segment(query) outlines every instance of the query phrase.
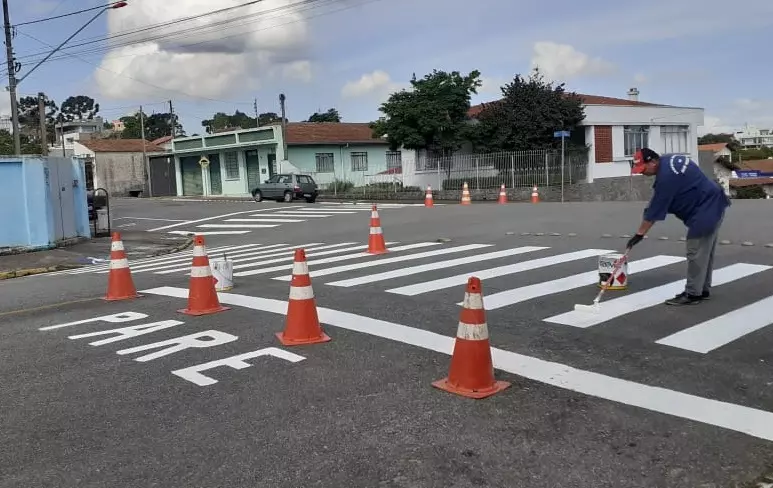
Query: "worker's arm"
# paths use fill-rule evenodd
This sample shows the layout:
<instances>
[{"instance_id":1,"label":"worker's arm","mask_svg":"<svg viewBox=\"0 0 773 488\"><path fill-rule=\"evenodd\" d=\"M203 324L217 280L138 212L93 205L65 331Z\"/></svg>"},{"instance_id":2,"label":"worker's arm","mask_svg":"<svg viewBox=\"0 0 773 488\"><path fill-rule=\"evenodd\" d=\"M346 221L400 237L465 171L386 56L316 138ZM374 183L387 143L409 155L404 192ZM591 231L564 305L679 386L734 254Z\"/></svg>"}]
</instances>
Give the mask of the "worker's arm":
<instances>
[{"instance_id":1,"label":"worker's arm","mask_svg":"<svg viewBox=\"0 0 773 488\"><path fill-rule=\"evenodd\" d=\"M643 219L635 235L629 240L627 248L630 249L642 240L656 222L664 220L667 216L669 208L673 199L674 192L672 190L671 185L667 185L659 184L656 188L649 205L644 212Z\"/></svg>"}]
</instances>

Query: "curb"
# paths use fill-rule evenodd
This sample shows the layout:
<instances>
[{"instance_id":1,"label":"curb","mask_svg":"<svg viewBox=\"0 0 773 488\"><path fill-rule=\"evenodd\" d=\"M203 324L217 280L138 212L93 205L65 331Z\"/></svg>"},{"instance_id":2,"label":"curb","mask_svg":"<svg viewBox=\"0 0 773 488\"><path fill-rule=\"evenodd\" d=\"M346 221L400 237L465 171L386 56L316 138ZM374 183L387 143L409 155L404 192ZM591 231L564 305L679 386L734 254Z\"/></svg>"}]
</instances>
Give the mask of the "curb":
<instances>
[{"instance_id":1,"label":"curb","mask_svg":"<svg viewBox=\"0 0 773 488\"><path fill-rule=\"evenodd\" d=\"M23 277L33 275L65 270L82 268L85 265L75 265L61 264L47 267L29 268L16 269L11 271L0 272L0 281ZM193 241L193 237L189 237L185 242L174 247L148 255L147 257L154 257L179 252L186 249L192 245Z\"/></svg>"}]
</instances>

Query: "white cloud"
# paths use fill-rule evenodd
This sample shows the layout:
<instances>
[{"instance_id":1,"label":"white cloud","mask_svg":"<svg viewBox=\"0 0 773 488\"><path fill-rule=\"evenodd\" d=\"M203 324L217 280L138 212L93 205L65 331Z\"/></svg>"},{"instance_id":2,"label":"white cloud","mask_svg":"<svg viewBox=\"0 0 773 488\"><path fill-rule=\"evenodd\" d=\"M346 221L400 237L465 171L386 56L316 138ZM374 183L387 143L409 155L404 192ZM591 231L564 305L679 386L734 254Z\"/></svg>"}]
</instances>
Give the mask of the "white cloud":
<instances>
[{"instance_id":1,"label":"white cloud","mask_svg":"<svg viewBox=\"0 0 773 488\"><path fill-rule=\"evenodd\" d=\"M716 112L704 117L704 125L700 127L698 131L700 135L711 133L732 133L742 129L746 125L752 126L763 129L773 129L773 99L755 99L741 98L734 101L728 109Z\"/></svg>"},{"instance_id":2,"label":"white cloud","mask_svg":"<svg viewBox=\"0 0 773 488\"><path fill-rule=\"evenodd\" d=\"M532 68L538 67L548 79L562 81L581 76L601 76L614 73L616 67L611 63L600 58L592 58L586 54L578 51L571 45L543 41L534 43L531 64Z\"/></svg>"},{"instance_id":3,"label":"white cloud","mask_svg":"<svg viewBox=\"0 0 773 488\"><path fill-rule=\"evenodd\" d=\"M479 95L488 95L501 96L502 94L501 87L511 82L513 79L506 79L498 77L489 77L481 76L480 79L482 81L482 85L477 90Z\"/></svg>"},{"instance_id":4,"label":"white cloud","mask_svg":"<svg viewBox=\"0 0 773 488\"><path fill-rule=\"evenodd\" d=\"M159 29L149 30L121 38L121 42L131 41L133 45L114 49L103 58L100 70L96 71L94 76L103 96L115 99L134 99L158 93L159 89L148 85L154 85L170 91L180 91L195 96L211 98L229 96L235 91L254 90L261 80L277 71L286 77L307 80L311 77L310 64L307 59L308 35L306 24L298 10L287 7L293 0L265 0L260 3L215 16L211 15ZM142 29L148 26L213 11L212 0L134 0L125 8L108 11L108 29L110 34L131 30ZM223 8L242 4L242 0L219 0L216 7ZM227 19L240 19L231 23L217 25ZM178 33L159 39L160 35Z\"/></svg>"},{"instance_id":5,"label":"white cloud","mask_svg":"<svg viewBox=\"0 0 773 488\"><path fill-rule=\"evenodd\" d=\"M647 83L649 80L647 76L641 73L637 73L634 77L634 81L637 83L642 84Z\"/></svg>"},{"instance_id":6,"label":"white cloud","mask_svg":"<svg viewBox=\"0 0 773 488\"><path fill-rule=\"evenodd\" d=\"M363 74L358 80L346 82L341 91L341 95L345 98L356 98L365 97L376 98L380 100L386 99L392 93L408 86L407 84L394 82L388 73L382 70L376 70L371 73Z\"/></svg>"}]
</instances>

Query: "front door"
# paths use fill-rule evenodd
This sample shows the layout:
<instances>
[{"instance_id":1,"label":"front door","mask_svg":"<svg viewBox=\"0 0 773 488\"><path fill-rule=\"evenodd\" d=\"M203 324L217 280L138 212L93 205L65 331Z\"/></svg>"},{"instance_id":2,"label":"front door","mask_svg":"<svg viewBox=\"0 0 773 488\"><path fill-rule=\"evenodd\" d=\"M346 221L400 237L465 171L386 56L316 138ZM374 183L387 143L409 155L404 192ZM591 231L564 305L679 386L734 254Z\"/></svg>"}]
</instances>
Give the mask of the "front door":
<instances>
[{"instance_id":1,"label":"front door","mask_svg":"<svg viewBox=\"0 0 773 488\"><path fill-rule=\"evenodd\" d=\"M248 189L251 193L261 182L260 168L258 150L249 150L245 152L246 166L248 185Z\"/></svg>"},{"instance_id":2,"label":"front door","mask_svg":"<svg viewBox=\"0 0 773 488\"><path fill-rule=\"evenodd\" d=\"M210 154L206 156L210 163L208 169L209 170L210 188L210 195L222 195L222 188L221 167L219 159L219 154Z\"/></svg>"},{"instance_id":3,"label":"front door","mask_svg":"<svg viewBox=\"0 0 773 488\"><path fill-rule=\"evenodd\" d=\"M269 177L271 177L277 173L276 164L276 154L272 153L267 155Z\"/></svg>"},{"instance_id":4,"label":"front door","mask_svg":"<svg viewBox=\"0 0 773 488\"><path fill-rule=\"evenodd\" d=\"M200 157L196 156L180 157L180 167L182 175L183 189L183 196L198 196L203 195L203 186L201 166L199 164Z\"/></svg>"}]
</instances>

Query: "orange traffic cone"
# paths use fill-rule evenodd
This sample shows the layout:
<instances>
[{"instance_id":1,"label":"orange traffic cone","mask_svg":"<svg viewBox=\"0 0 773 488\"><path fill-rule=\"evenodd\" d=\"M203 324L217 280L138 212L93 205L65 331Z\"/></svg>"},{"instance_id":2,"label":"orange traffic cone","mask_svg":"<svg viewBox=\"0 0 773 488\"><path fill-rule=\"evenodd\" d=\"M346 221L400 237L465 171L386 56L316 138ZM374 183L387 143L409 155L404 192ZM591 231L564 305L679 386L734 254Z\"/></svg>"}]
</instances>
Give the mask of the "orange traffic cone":
<instances>
[{"instance_id":1,"label":"orange traffic cone","mask_svg":"<svg viewBox=\"0 0 773 488\"><path fill-rule=\"evenodd\" d=\"M503 184L502 183L500 190L498 201L498 204L506 204L508 203L507 198L505 185Z\"/></svg>"},{"instance_id":2,"label":"orange traffic cone","mask_svg":"<svg viewBox=\"0 0 773 488\"><path fill-rule=\"evenodd\" d=\"M108 280L108 286L106 295L104 299L109 301L113 301L131 299L141 297L137 293L131 274L130 268L122 240L119 232L114 232L112 236Z\"/></svg>"},{"instance_id":3,"label":"orange traffic cone","mask_svg":"<svg viewBox=\"0 0 773 488\"><path fill-rule=\"evenodd\" d=\"M380 220L376 205L373 204L370 225L370 230L367 253L374 254L380 254L388 252L386 248L385 240L382 232Z\"/></svg>"},{"instance_id":4,"label":"orange traffic cone","mask_svg":"<svg viewBox=\"0 0 773 488\"><path fill-rule=\"evenodd\" d=\"M189 315L200 316L229 310L229 307L225 307L221 306L215 287L215 280L212 274L203 236L197 235L194 238L193 258L189 283L188 307L177 311Z\"/></svg>"},{"instance_id":5,"label":"orange traffic cone","mask_svg":"<svg viewBox=\"0 0 773 488\"><path fill-rule=\"evenodd\" d=\"M501 391L510 386L509 382L495 381L494 373L480 279L475 277L469 277L461 313L448 377L431 384L437 388L466 397L478 399L485 398Z\"/></svg>"},{"instance_id":6,"label":"orange traffic cone","mask_svg":"<svg viewBox=\"0 0 773 488\"><path fill-rule=\"evenodd\" d=\"M431 188L432 187L428 185L426 190L425 197L425 207L433 207L434 205L433 200L433 196Z\"/></svg>"},{"instance_id":7,"label":"orange traffic cone","mask_svg":"<svg viewBox=\"0 0 773 488\"><path fill-rule=\"evenodd\" d=\"M318 317L315 300L304 249L296 249L294 256L293 272L291 281L285 328L283 332L275 334L283 345L288 346L321 343L330 341L332 339L322 331Z\"/></svg>"},{"instance_id":8,"label":"orange traffic cone","mask_svg":"<svg viewBox=\"0 0 773 488\"><path fill-rule=\"evenodd\" d=\"M531 203L539 203L539 196L537 188L536 184L535 186L534 184L533 189L531 195Z\"/></svg>"},{"instance_id":9,"label":"orange traffic cone","mask_svg":"<svg viewBox=\"0 0 773 488\"><path fill-rule=\"evenodd\" d=\"M463 186L461 200L461 205L470 205L471 203L471 199L469 190L468 185L465 181L463 184Z\"/></svg>"}]
</instances>

